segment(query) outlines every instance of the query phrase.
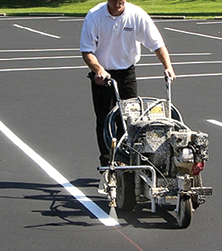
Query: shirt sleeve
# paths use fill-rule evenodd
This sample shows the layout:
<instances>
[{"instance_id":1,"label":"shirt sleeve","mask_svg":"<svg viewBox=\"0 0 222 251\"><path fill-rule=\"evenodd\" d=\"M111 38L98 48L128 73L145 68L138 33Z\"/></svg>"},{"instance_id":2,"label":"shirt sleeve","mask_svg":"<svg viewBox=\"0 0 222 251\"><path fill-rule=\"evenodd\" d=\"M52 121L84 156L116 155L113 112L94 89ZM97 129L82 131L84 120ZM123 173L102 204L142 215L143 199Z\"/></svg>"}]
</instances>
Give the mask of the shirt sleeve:
<instances>
[{"instance_id":1,"label":"shirt sleeve","mask_svg":"<svg viewBox=\"0 0 222 251\"><path fill-rule=\"evenodd\" d=\"M140 14L139 20L140 26L139 24L138 37L137 35L139 43L140 42L147 48L152 52L156 51L156 50L165 45L165 44L161 35L159 31L154 23L150 17L147 13L142 11L143 12L141 16Z\"/></svg>"},{"instance_id":2,"label":"shirt sleeve","mask_svg":"<svg viewBox=\"0 0 222 251\"><path fill-rule=\"evenodd\" d=\"M96 32L96 25L92 18L91 19L90 13L88 13L84 21L81 33L80 42L80 51L83 52L90 52L95 53L96 49L96 46L98 42L98 36Z\"/></svg>"}]
</instances>

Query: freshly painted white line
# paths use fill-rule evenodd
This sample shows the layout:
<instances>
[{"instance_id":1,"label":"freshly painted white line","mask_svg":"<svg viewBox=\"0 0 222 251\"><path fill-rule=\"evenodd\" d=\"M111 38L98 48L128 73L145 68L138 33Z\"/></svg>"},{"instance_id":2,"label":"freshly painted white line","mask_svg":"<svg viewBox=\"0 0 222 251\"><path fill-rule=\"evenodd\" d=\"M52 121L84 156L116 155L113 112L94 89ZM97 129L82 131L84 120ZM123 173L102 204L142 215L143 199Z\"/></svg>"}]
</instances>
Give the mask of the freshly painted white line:
<instances>
[{"instance_id":1,"label":"freshly painted white line","mask_svg":"<svg viewBox=\"0 0 222 251\"><path fill-rule=\"evenodd\" d=\"M18 52L47 52L62 51L79 51L79 48L60 48L58 49L26 49L10 50L0 50L0 53L9 53L13 52L11 53Z\"/></svg>"},{"instance_id":2,"label":"freshly painted white line","mask_svg":"<svg viewBox=\"0 0 222 251\"><path fill-rule=\"evenodd\" d=\"M208 119L207 121L211 123L219 126L222 127L222 122L220 122L216 120L212 119Z\"/></svg>"},{"instance_id":3,"label":"freshly painted white line","mask_svg":"<svg viewBox=\"0 0 222 251\"><path fill-rule=\"evenodd\" d=\"M180 75L176 75L177 78L181 78L194 77L203 77L218 76L222 76L222 73L206 73L204 74L192 74ZM137 77L137 80L144 80L159 79L164 79L164 76L151 76L149 77Z\"/></svg>"},{"instance_id":4,"label":"freshly painted white line","mask_svg":"<svg viewBox=\"0 0 222 251\"><path fill-rule=\"evenodd\" d=\"M49 60L54 59L69 59L78 58L82 58L82 56L52 56L50 57L30 57L14 58L0 58L0 61L16 61L31 60L47 60L51 59Z\"/></svg>"},{"instance_id":5,"label":"freshly painted white line","mask_svg":"<svg viewBox=\"0 0 222 251\"><path fill-rule=\"evenodd\" d=\"M215 39L220 40L222 40L222 37L219 37L207 35L199 33L192 32L186 31L175 29L169 28L167 27L163 28L170 31L179 32L177 33L182 33L192 35L203 37Z\"/></svg>"},{"instance_id":6,"label":"freshly painted white line","mask_svg":"<svg viewBox=\"0 0 222 251\"><path fill-rule=\"evenodd\" d=\"M53 179L62 186L72 195L82 204L96 217L106 226L115 226L120 224L116 221L116 220L112 218L99 207L91 200L82 193L78 188L74 186L63 176L51 165L39 155L19 138L7 127L0 121L0 131L10 140L20 149L30 158L37 164Z\"/></svg>"},{"instance_id":7,"label":"freshly painted white line","mask_svg":"<svg viewBox=\"0 0 222 251\"><path fill-rule=\"evenodd\" d=\"M40 31L36 30L23 26L16 24L13 25L18 28L27 30L28 31L36 33L42 35L50 37L59 39L61 37L47 33Z\"/></svg>"}]
</instances>

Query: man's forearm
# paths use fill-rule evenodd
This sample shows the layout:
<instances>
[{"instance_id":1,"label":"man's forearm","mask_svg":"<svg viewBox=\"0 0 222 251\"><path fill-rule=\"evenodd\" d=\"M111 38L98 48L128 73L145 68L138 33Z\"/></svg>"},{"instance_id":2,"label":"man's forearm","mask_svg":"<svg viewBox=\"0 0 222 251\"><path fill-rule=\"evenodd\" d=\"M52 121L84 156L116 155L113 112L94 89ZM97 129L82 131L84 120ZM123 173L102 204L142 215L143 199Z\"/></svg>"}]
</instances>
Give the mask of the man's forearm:
<instances>
[{"instance_id":1,"label":"man's forearm","mask_svg":"<svg viewBox=\"0 0 222 251\"><path fill-rule=\"evenodd\" d=\"M96 57L93 53L87 52L82 52L82 56L84 61L95 74L95 82L100 85L104 85L104 80L111 77L109 73L107 72L106 71L103 67L98 61Z\"/></svg>"},{"instance_id":2,"label":"man's forearm","mask_svg":"<svg viewBox=\"0 0 222 251\"><path fill-rule=\"evenodd\" d=\"M103 68L99 63L97 59L93 53L89 52L82 52L82 55L83 59L85 62L93 72L97 73L98 72L102 69L100 68Z\"/></svg>"},{"instance_id":3,"label":"man's forearm","mask_svg":"<svg viewBox=\"0 0 222 251\"><path fill-rule=\"evenodd\" d=\"M172 66L169 54L167 48L164 46L155 51L156 54L158 58L163 65L165 70L164 74L166 75L168 74L173 79L171 80L175 80L176 77Z\"/></svg>"}]
</instances>

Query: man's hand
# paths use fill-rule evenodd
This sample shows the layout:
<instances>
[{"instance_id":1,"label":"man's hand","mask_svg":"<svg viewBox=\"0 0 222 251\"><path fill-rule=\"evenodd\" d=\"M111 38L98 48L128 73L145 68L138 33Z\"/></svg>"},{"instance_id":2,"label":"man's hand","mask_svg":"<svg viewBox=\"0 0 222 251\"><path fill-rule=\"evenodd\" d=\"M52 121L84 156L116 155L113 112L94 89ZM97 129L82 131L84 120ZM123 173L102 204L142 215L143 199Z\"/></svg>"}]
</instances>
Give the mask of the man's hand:
<instances>
[{"instance_id":1,"label":"man's hand","mask_svg":"<svg viewBox=\"0 0 222 251\"><path fill-rule=\"evenodd\" d=\"M176 80L176 76L173 69L165 69L164 73L166 81L169 76L171 80L172 81Z\"/></svg>"},{"instance_id":2,"label":"man's hand","mask_svg":"<svg viewBox=\"0 0 222 251\"><path fill-rule=\"evenodd\" d=\"M111 77L111 75L103 69L103 70L96 73L94 79L95 83L99 85L105 85L105 79L108 79L106 78L110 79Z\"/></svg>"}]
</instances>

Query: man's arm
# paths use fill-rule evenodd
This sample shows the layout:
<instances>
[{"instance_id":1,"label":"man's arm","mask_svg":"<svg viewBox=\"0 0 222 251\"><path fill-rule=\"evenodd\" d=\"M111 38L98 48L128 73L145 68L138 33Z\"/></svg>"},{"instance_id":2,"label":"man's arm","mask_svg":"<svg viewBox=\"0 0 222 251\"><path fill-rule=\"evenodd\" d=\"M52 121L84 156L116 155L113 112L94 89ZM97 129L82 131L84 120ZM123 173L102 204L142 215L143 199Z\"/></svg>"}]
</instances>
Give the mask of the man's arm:
<instances>
[{"instance_id":1,"label":"man's arm","mask_svg":"<svg viewBox=\"0 0 222 251\"><path fill-rule=\"evenodd\" d=\"M158 58L163 65L165 70L164 73L165 76L170 76L172 80L175 80L176 78L176 76L173 69L170 58L167 48L164 46L155 51L156 54Z\"/></svg>"},{"instance_id":2,"label":"man's arm","mask_svg":"<svg viewBox=\"0 0 222 251\"><path fill-rule=\"evenodd\" d=\"M112 77L110 75L103 67L98 61L98 60L94 54L90 52L82 52L82 56L84 61L95 74L95 82L100 85L104 85L105 84L104 80L106 79L104 78L108 78Z\"/></svg>"}]
</instances>

